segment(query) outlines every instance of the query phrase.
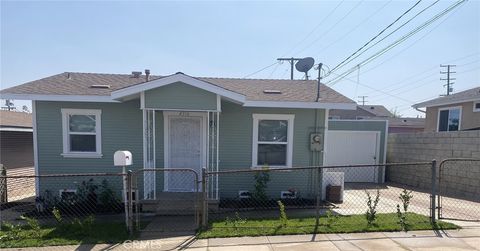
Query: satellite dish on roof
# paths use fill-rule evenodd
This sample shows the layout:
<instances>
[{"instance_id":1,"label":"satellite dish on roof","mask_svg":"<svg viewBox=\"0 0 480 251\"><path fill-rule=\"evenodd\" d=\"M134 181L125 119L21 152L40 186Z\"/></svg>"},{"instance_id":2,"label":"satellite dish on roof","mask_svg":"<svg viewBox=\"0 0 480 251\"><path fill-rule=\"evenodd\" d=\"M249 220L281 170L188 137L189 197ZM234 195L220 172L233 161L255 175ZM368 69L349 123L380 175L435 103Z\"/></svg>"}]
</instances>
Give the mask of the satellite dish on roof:
<instances>
[{"instance_id":1,"label":"satellite dish on roof","mask_svg":"<svg viewBox=\"0 0 480 251\"><path fill-rule=\"evenodd\" d=\"M300 72L306 73L305 74L307 81L308 79L308 72L313 66L315 62L313 58L311 57L307 57L300 60L295 64L295 68Z\"/></svg>"}]
</instances>

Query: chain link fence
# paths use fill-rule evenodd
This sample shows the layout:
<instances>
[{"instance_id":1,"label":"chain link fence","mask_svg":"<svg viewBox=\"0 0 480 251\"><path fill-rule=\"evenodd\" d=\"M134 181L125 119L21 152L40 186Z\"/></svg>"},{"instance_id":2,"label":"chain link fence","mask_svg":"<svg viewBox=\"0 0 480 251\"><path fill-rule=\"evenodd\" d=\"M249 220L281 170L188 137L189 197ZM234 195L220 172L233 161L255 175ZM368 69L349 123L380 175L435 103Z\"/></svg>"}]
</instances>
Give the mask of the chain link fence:
<instances>
[{"instance_id":1,"label":"chain link fence","mask_svg":"<svg viewBox=\"0 0 480 251\"><path fill-rule=\"evenodd\" d=\"M294 228L298 233L325 232L334 232L347 226L356 227L365 230L367 225L377 226L380 230L386 224L397 224L401 221L413 223L429 224L432 211L431 191L394 181L385 180L384 174L386 169L401 169L407 167L413 167L420 172L430 173L435 166L435 162L420 162L416 163L397 163L381 165L362 165L284 168L237 170L203 173L205 177L218 175L220 200L207 199L204 203L204 210L209 212L204 218L204 228L231 230L230 236L248 234L250 230L260 228L266 234L280 234L288 228Z\"/></svg>"},{"instance_id":2,"label":"chain link fence","mask_svg":"<svg viewBox=\"0 0 480 251\"><path fill-rule=\"evenodd\" d=\"M480 159L448 159L443 161L439 164L438 183L438 217L441 219L449 219L475 221L480 221Z\"/></svg>"}]
</instances>

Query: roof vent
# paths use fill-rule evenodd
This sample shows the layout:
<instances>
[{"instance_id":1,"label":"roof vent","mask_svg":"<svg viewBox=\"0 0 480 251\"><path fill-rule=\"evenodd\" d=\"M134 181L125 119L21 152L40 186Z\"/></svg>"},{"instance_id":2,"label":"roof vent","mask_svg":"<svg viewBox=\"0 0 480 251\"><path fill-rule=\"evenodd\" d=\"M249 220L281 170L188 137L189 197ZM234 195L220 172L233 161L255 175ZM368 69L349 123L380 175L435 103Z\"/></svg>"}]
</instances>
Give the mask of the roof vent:
<instances>
[{"instance_id":1,"label":"roof vent","mask_svg":"<svg viewBox=\"0 0 480 251\"><path fill-rule=\"evenodd\" d=\"M376 108L373 106L371 106L370 109L372 109L372 110Z\"/></svg>"},{"instance_id":2,"label":"roof vent","mask_svg":"<svg viewBox=\"0 0 480 251\"><path fill-rule=\"evenodd\" d=\"M95 85L91 85L90 88L103 89L110 89L111 87L110 85L94 84Z\"/></svg>"},{"instance_id":3,"label":"roof vent","mask_svg":"<svg viewBox=\"0 0 480 251\"><path fill-rule=\"evenodd\" d=\"M139 78L142 74L142 72L140 71L132 71L132 77L135 78Z\"/></svg>"},{"instance_id":4,"label":"roof vent","mask_svg":"<svg viewBox=\"0 0 480 251\"><path fill-rule=\"evenodd\" d=\"M266 94L280 94L283 93L279 90L264 90L263 92Z\"/></svg>"}]
</instances>

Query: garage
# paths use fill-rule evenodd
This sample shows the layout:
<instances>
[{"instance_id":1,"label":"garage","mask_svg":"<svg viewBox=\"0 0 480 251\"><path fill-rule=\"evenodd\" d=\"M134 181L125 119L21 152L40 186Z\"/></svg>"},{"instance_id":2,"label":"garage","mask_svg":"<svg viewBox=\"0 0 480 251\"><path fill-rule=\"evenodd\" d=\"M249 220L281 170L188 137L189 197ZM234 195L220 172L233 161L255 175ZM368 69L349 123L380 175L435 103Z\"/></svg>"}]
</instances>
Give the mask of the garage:
<instances>
[{"instance_id":1,"label":"garage","mask_svg":"<svg viewBox=\"0 0 480 251\"><path fill-rule=\"evenodd\" d=\"M324 165L367 165L364 167L346 168L326 169L329 171L344 172L344 182L383 182L383 168L368 165L373 165L381 163L385 163L385 151L384 147L386 144L386 121L338 121L329 121L329 129L326 135L326 143L325 150Z\"/></svg>"}]
</instances>

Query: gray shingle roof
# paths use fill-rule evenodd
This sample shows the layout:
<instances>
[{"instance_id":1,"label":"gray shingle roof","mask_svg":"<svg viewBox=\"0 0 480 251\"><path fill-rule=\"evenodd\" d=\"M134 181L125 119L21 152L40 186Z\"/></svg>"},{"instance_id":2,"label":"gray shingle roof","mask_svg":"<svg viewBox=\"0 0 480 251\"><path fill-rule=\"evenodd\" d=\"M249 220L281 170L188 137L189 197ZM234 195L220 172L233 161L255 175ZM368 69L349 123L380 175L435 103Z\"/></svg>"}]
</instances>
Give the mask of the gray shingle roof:
<instances>
[{"instance_id":1,"label":"gray shingle roof","mask_svg":"<svg viewBox=\"0 0 480 251\"><path fill-rule=\"evenodd\" d=\"M480 100L480 87L477 87L470 89L460 92L446 96L441 97L413 105L414 108L430 107L434 106L438 106L442 105L459 103L469 101L476 100Z\"/></svg>"},{"instance_id":2,"label":"gray shingle roof","mask_svg":"<svg viewBox=\"0 0 480 251\"><path fill-rule=\"evenodd\" d=\"M28 128L32 128L32 117L31 113L21 112L12 111L0 110L0 127L17 127Z\"/></svg>"},{"instance_id":3,"label":"gray shingle roof","mask_svg":"<svg viewBox=\"0 0 480 251\"><path fill-rule=\"evenodd\" d=\"M0 91L1 94L53 95L88 95L109 96L111 92L135 85L140 84L145 82L145 75L135 78L129 74L111 74L66 72L44 78L6 89ZM316 101L317 83L315 80L290 80L268 79L249 79L227 78L197 77L197 79L207 82L233 92L245 95L247 100L256 101L283 101L312 102ZM355 103L353 101L325 85L321 85L321 103ZM278 90L282 94L266 94L263 90ZM109 85L111 88L91 88L92 85ZM150 76L150 81L161 78L163 76Z\"/></svg>"},{"instance_id":4,"label":"gray shingle roof","mask_svg":"<svg viewBox=\"0 0 480 251\"><path fill-rule=\"evenodd\" d=\"M393 114L386 108L382 105L359 105L358 107L373 114L378 117L393 117Z\"/></svg>"}]
</instances>

